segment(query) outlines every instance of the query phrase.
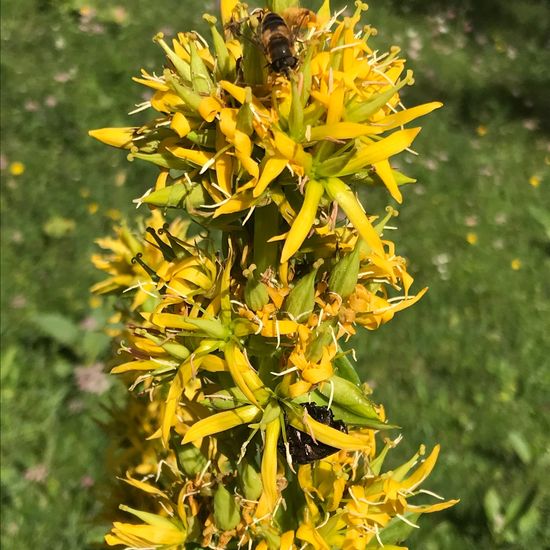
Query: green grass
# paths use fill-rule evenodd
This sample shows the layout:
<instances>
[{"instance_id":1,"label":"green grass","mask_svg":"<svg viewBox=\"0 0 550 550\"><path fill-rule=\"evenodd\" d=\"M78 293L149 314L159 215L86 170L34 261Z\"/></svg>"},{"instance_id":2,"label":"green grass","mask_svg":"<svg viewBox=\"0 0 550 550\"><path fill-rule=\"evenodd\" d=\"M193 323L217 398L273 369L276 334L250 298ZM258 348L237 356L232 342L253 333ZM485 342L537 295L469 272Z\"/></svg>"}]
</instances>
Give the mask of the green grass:
<instances>
[{"instance_id":1,"label":"green grass","mask_svg":"<svg viewBox=\"0 0 550 550\"><path fill-rule=\"evenodd\" d=\"M424 300L376 332L365 334L359 356L363 374L376 388L375 398L385 404L392 422L401 425L405 439L394 453L397 462L420 445L443 444L439 463L426 486L461 503L450 511L425 518L408 546L420 549L541 548L550 543L547 490L549 411L550 230L543 218L550 211L549 60L546 30L550 25L550 11L543 1L499 5L486 0L479 6L450 2L407 2L408 12L396 4L372 2L368 15L379 29L378 48L401 44L418 83L403 94L406 105L440 99L447 105L423 121L424 130L414 146L421 157L404 156L399 164L419 182L405 190L405 200L394 235L400 254L409 258L417 289L431 287ZM2 12L2 158L2 260L2 541L7 548L82 548L99 541L107 524L93 525L112 477L104 466L108 439L96 423L112 392L99 396L82 391L75 382L74 367L106 357L106 344L91 323L87 289L98 277L89 263L94 239L110 230L109 208L132 213L131 200L148 188L156 172L86 138L87 129L128 124L126 113L140 100L140 89L129 80L142 67L152 70L162 65L161 51L149 40L158 30L202 28L198 18L188 20L198 2L120 2L128 17L122 22L107 2L89 1L98 10L95 20L84 28L75 11L84 1L5 0ZM22 161L27 169L18 177L9 174L9 163ZM388 198L375 195L372 203L382 207ZM536 189L528 183L533 175L543 180ZM467 233L476 233L477 245L467 244ZM91 202L100 205L96 214L90 214ZM510 267L516 258L522 263L518 271ZM101 327L103 313L97 313L96 326ZM87 329L74 329L85 318ZM61 314L64 320L43 315Z\"/></svg>"}]
</instances>

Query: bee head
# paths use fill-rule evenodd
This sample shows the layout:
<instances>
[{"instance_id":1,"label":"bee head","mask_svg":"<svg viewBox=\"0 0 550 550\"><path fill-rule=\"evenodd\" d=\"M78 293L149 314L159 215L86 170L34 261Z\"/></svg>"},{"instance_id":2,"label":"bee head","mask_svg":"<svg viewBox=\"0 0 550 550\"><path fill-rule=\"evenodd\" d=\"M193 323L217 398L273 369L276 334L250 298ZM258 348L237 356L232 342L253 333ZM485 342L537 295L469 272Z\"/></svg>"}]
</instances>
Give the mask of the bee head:
<instances>
[{"instance_id":1,"label":"bee head","mask_svg":"<svg viewBox=\"0 0 550 550\"><path fill-rule=\"evenodd\" d=\"M275 72L284 74L288 76L289 71L295 68L299 60L294 56L285 56L274 60L271 64L271 69Z\"/></svg>"}]
</instances>

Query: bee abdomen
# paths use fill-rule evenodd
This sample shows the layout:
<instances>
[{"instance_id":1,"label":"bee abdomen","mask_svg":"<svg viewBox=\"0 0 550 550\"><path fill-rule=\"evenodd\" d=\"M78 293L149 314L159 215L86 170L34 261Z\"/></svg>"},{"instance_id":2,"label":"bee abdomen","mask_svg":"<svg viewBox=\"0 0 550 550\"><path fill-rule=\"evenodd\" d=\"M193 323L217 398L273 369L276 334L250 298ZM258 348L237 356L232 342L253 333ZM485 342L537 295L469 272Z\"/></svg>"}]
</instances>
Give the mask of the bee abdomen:
<instances>
[{"instance_id":1,"label":"bee abdomen","mask_svg":"<svg viewBox=\"0 0 550 550\"><path fill-rule=\"evenodd\" d=\"M287 25L281 16L273 12L269 12L264 16L262 23L262 31L264 32L268 31L274 33L277 31L278 27L282 27L283 34L287 29Z\"/></svg>"}]
</instances>

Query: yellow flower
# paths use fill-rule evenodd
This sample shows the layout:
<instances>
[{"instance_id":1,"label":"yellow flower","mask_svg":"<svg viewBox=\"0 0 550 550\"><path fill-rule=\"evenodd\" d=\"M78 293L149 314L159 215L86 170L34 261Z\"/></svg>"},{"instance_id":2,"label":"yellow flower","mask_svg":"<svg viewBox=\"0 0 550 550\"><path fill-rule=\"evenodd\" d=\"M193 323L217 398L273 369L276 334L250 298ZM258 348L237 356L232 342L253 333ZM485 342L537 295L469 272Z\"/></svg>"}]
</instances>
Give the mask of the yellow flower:
<instances>
[{"instance_id":1,"label":"yellow flower","mask_svg":"<svg viewBox=\"0 0 550 550\"><path fill-rule=\"evenodd\" d=\"M25 171L25 165L21 162L14 162L10 164L9 168L10 174L14 176L18 176L22 175Z\"/></svg>"},{"instance_id":2,"label":"yellow flower","mask_svg":"<svg viewBox=\"0 0 550 550\"><path fill-rule=\"evenodd\" d=\"M476 129L476 134L477 132L478 136L483 137L488 133L488 131L487 127L483 125L479 125Z\"/></svg>"},{"instance_id":3,"label":"yellow flower","mask_svg":"<svg viewBox=\"0 0 550 550\"><path fill-rule=\"evenodd\" d=\"M517 271L521 269L522 265L521 259L515 258L511 261L511 268L515 271Z\"/></svg>"},{"instance_id":4,"label":"yellow flower","mask_svg":"<svg viewBox=\"0 0 550 550\"><path fill-rule=\"evenodd\" d=\"M536 175L532 175L529 179L529 183L532 187L536 188L541 184L542 180L540 176Z\"/></svg>"},{"instance_id":5,"label":"yellow flower","mask_svg":"<svg viewBox=\"0 0 550 550\"><path fill-rule=\"evenodd\" d=\"M467 242L471 245L475 245L477 244L479 239L477 234L473 232L468 232L466 236L466 238Z\"/></svg>"},{"instance_id":6,"label":"yellow flower","mask_svg":"<svg viewBox=\"0 0 550 550\"><path fill-rule=\"evenodd\" d=\"M130 513L141 519L145 523L139 524L134 524L115 522L111 533L105 536L106 543L110 546L114 546L122 544L127 547L147 549L153 547L161 547L167 550L177 550L185 543L187 536L185 527L177 520L173 520L159 515L141 511L125 506L121 506L121 509Z\"/></svg>"}]
</instances>

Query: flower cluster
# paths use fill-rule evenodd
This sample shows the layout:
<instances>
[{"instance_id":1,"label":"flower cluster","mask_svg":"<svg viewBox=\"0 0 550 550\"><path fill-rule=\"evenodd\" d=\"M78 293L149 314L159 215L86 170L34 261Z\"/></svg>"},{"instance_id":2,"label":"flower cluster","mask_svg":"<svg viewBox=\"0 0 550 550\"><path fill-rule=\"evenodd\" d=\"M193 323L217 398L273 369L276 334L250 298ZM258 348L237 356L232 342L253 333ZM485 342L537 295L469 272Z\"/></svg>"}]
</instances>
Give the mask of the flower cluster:
<instances>
[{"instance_id":1,"label":"flower cluster","mask_svg":"<svg viewBox=\"0 0 550 550\"><path fill-rule=\"evenodd\" d=\"M152 426L147 439L160 441L160 446L141 446L150 464L133 465L126 482L150 496L149 511L120 507L141 519L141 524L116 523L106 542L131 548L183 548L187 542L219 548L253 545L257 548L368 548L400 542L419 514L448 508L454 501L425 506L408 503L435 463L438 447L411 473L423 450L400 468L382 474L383 458L398 439L377 450L376 435L390 429L383 407L373 403L350 358L349 340L360 326L372 331L421 298L426 290L411 294L412 279L406 265L384 233L396 211L390 206L380 215L366 213L358 194L375 186L385 186L393 199L401 203L400 185L414 181L391 167L389 158L409 147L420 128L404 129L403 125L441 106L434 102L405 110L398 91L413 80L396 48L382 56L367 45L374 29L358 26L366 5L358 1L353 16L332 15L327 0L317 13L273 1L272 11L249 9L237 1L222 0L222 27L208 14L212 48L198 33L180 33L169 45L161 35L155 38L169 60L161 76L144 72L136 81L154 90L151 99L141 107L156 110L156 117L141 127L95 129L90 135L108 144L129 150L129 157L154 163L161 169L155 185L136 201L153 209L142 235L136 237L125 225L117 229L116 237L98 241L105 253L94 257L94 264L110 276L93 288L97 292L132 291L132 303L125 308L127 327L122 337L125 360L112 370L128 378L132 389L151 398L143 419ZM186 216L167 223L160 211L184 210ZM157 473L152 481L151 456Z\"/></svg>"}]
</instances>

